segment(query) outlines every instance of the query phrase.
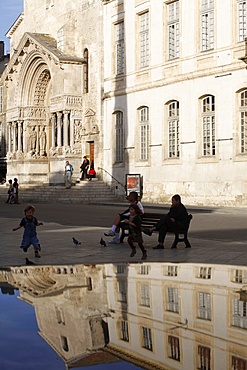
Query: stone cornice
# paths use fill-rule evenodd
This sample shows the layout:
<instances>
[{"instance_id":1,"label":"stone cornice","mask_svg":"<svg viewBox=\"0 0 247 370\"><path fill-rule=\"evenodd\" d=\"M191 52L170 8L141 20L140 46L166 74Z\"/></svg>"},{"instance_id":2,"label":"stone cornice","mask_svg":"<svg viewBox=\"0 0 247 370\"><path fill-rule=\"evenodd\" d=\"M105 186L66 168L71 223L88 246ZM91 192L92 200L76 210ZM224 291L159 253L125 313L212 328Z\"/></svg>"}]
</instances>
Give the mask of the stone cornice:
<instances>
[{"instance_id":1,"label":"stone cornice","mask_svg":"<svg viewBox=\"0 0 247 370\"><path fill-rule=\"evenodd\" d=\"M198 79L201 78L208 77L209 75L215 78L219 75L223 75L226 74L230 76L233 72L238 71L243 68L240 62L240 60L247 63L247 56L245 57L239 58L239 62L237 62L229 67L229 65L211 68L212 69L207 69L186 73L182 73L163 78L163 79L155 81L149 81L142 83L136 84L133 86L121 88L105 92L102 99L108 99L113 97L125 95L142 91L148 91L149 89L153 89L178 83L185 81ZM114 79L109 79L114 85L115 81ZM127 74L125 78L129 77Z\"/></svg>"},{"instance_id":2,"label":"stone cornice","mask_svg":"<svg viewBox=\"0 0 247 370\"><path fill-rule=\"evenodd\" d=\"M3 78L7 80L7 79L11 79L10 75L16 70L16 66L20 63L19 62L24 60L30 52L34 50L45 58L46 57L49 59L53 60L55 64L59 65L66 64L76 64L81 65L85 63L84 59L73 55L69 55L62 52L57 48L57 41L49 35L44 34L32 33L27 32L23 36L18 46L14 51L8 64L3 73Z\"/></svg>"},{"instance_id":3,"label":"stone cornice","mask_svg":"<svg viewBox=\"0 0 247 370\"><path fill-rule=\"evenodd\" d=\"M15 31L19 26L23 20L24 18L24 13L21 13L17 18L9 30L7 31L6 36L7 38L11 38L11 37L14 33Z\"/></svg>"}]
</instances>

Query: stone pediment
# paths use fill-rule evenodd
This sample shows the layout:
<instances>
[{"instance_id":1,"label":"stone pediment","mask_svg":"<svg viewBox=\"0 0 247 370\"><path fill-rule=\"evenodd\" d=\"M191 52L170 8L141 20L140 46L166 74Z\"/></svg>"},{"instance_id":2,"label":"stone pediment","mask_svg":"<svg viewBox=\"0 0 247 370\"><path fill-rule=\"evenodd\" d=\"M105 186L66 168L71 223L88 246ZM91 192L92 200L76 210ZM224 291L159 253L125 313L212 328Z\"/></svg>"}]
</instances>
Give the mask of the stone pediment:
<instances>
[{"instance_id":1,"label":"stone pediment","mask_svg":"<svg viewBox=\"0 0 247 370\"><path fill-rule=\"evenodd\" d=\"M25 33L22 38L17 48L11 56L11 58L4 72L6 78L11 80L11 75L16 69L18 64L24 61L24 60L29 53L34 50L40 53L48 58L53 60L55 64L84 64L85 62L83 58L80 58L74 55L69 55L62 52L57 46L57 42L54 38L47 34L29 33Z\"/></svg>"},{"instance_id":2,"label":"stone pediment","mask_svg":"<svg viewBox=\"0 0 247 370\"><path fill-rule=\"evenodd\" d=\"M57 43L56 39L52 38L50 35L33 33L26 33L26 34L29 38L29 40L35 42L36 46L41 48L52 58L56 61L60 63L84 64L84 60L85 59L74 56L65 54L60 51L57 47Z\"/></svg>"},{"instance_id":3,"label":"stone pediment","mask_svg":"<svg viewBox=\"0 0 247 370\"><path fill-rule=\"evenodd\" d=\"M88 109L87 109L84 115L86 117L88 117L95 116L95 112L90 108Z\"/></svg>"}]
</instances>

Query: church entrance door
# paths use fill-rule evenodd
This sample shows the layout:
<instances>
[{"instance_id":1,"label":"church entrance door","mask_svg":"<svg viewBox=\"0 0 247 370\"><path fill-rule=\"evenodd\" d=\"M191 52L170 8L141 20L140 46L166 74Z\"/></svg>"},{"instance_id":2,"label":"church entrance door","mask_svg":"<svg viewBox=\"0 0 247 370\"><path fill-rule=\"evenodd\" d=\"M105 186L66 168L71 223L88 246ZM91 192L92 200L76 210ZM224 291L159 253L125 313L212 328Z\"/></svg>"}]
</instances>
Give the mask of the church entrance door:
<instances>
[{"instance_id":1,"label":"church entrance door","mask_svg":"<svg viewBox=\"0 0 247 370\"><path fill-rule=\"evenodd\" d=\"M90 166L93 161L94 164L94 142L89 142L89 147L90 161Z\"/></svg>"}]
</instances>

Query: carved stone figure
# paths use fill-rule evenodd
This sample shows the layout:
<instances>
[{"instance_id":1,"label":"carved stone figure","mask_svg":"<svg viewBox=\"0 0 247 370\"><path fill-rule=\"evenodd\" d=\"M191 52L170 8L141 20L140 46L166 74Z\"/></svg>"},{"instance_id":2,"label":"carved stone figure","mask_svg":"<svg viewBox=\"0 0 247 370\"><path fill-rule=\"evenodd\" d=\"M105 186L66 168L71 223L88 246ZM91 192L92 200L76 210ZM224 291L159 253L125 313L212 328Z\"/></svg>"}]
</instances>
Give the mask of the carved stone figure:
<instances>
[{"instance_id":1,"label":"carved stone figure","mask_svg":"<svg viewBox=\"0 0 247 370\"><path fill-rule=\"evenodd\" d=\"M29 141L30 151L34 153L35 153L36 149L37 139L37 134L35 126L34 126L30 132Z\"/></svg>"},{"instance_id":2,"label":"carved stone figure","mask_svg":"<svg viewBox=\"0 0 247 370\"><path fill-rule=\"evenodd\" d=\"M40 145L40 155L43 156L46 154L46 134L45 127L43 127L40 133L39 141Z\"/></svg>"}]
</instances>

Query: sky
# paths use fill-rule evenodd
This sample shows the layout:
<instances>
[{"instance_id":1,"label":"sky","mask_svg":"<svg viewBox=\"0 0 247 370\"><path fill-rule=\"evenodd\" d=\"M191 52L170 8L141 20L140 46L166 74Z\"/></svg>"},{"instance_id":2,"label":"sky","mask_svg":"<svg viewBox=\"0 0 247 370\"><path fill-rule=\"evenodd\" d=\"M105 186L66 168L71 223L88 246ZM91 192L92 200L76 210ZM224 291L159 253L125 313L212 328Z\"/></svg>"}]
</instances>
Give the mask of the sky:
<instances>
[{"instance_id":1,"label":"sky","mask_svg":"<svg viewBox=\"0 0 247 370\"><path fill-rule=\"evenodd\" d=\"M38 335L39 327L38 329L34 307L17 298L19 296L19 292L15 290L15 295L4 294L0 293L0 370L29 370L33 369L38 370L65 370L65 364L57 354L45 341L42 337ZM77 370L140 370L140 368L126 362L122 361L117 363L107 364L100 364L95 366L75 368Z\"/></svg>"},{"instance_id":2,"label":"sky","mask_svg":"<svg viewBox=\"0 0 247 370\"><path fill-rule=\"evenodd\" d=\"M24 2L24 0L0 0L0 41L4 41L5 45L5 54L9 53L10 48L10 44L9 39L5 37L6 32L7 32L14 22L19 15L19 14L23 12Z\"/></svg>"}]
</instances>

